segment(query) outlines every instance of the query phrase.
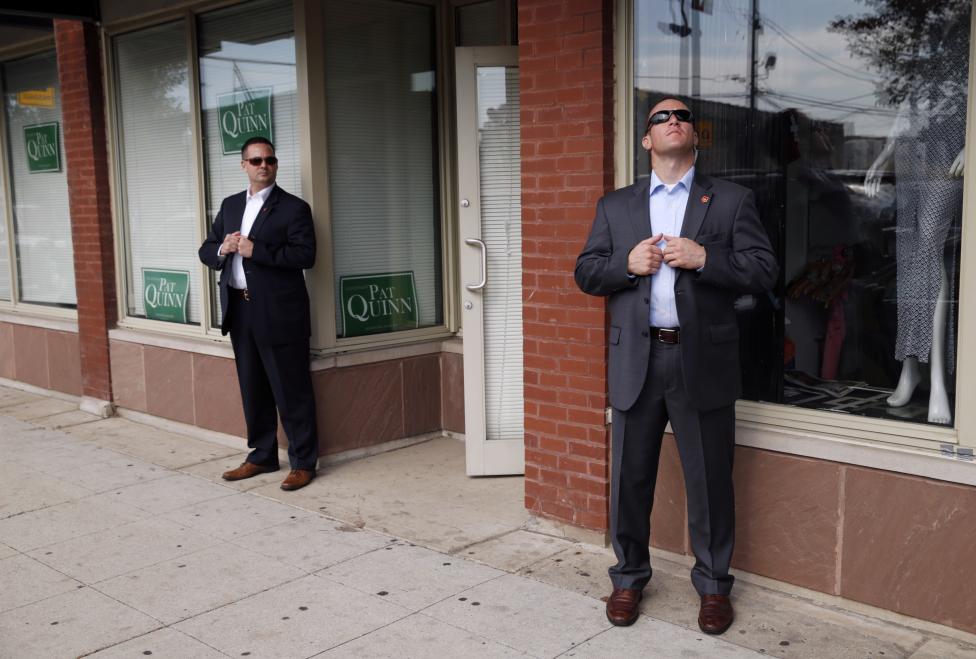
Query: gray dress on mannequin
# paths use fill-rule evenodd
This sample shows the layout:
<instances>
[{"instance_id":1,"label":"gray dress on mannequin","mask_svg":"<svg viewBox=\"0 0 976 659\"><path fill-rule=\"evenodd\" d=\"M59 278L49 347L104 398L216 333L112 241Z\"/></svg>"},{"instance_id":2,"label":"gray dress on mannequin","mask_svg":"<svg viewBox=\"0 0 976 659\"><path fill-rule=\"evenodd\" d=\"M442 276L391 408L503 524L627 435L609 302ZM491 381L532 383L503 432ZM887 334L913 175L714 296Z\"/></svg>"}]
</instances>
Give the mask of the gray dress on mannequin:
<instances>
[{"instance_id":1,"label":"gray dress on mannequin","mask_svg":"<svg viewBox=\"0 0 976 659\"><path fill-rule=\"evenodd\" d=\"M945 46L924 64L925 74L903 106L898 119L902 126L895 138L894 155L897 206L896 235L897 265L897 329L895 357L899 362L913 356L923 363L928 362L933 342L933 319L942 281L943 267L947 278L946 298L949 302L949 319L945 343L947 371L953 372L955 351L956 283L958 276L958 242L961 223L963 180L949 175L950 167L964 145L968 70L968 41L944 40Z\"/></svg>"}]
</instances>

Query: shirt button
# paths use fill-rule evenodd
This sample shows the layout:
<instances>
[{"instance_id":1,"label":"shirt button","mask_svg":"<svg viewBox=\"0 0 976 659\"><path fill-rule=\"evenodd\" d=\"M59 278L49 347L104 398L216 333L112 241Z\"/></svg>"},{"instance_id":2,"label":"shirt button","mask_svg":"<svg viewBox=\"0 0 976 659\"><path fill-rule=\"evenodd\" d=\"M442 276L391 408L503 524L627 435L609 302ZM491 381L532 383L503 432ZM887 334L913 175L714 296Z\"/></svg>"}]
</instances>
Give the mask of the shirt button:
<instances>
[{"instance_id":1,"label":"shirt button","mask_svg":"<svg viewBox=\"0 0 976 659\"><path fill-rule=\"evenodd\" d=\"M649 331L647 330L645 330L641 332L641 333L643 337L648 337L649 335Z\"/></svg>"},{"instance_id":2,"label":"shirt button","mask_svg":"<svg viewBox=\"0 0 976 659\"><path fill-rule=\"evenodd\" d=\"M645 297L643 299L643 303L648 304L649 304L649 298Z\"/></svg>"}]
</instances>

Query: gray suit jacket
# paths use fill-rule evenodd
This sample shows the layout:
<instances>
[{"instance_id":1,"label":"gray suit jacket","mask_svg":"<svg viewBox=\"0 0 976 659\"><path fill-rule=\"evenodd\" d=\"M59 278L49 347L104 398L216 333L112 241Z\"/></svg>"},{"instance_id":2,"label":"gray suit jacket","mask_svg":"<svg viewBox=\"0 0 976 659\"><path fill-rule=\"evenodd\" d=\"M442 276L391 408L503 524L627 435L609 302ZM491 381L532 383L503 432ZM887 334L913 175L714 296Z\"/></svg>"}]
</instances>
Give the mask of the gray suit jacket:
<instances>
[{"instance_id":1,"label":"gray suit jacket","mask_svg":"<svg viewBox=\"0 0 976 659\"><path fill-rule=\"evenodd\" d=\"M739 330L733 303L740 293L761 293L774 287L778 266L767 235L759 219L752 191L734 183L695 174L680 235L695 240L706 249L706 264L701 272L680 270L675 283L675 299L681 331L681 358L688 393L701 411L732 404L742 393L739 360ZM576 263L575 280L584 293L609 297L609 391L611 406L624 411L633 406L645 383L651 343L648 330L650 277L628 278L627 266L628 254L637 243L650 237L649 196L649 177L635 184L605 195L598 203L590 235Z\"/></svg>"}]
</instances>

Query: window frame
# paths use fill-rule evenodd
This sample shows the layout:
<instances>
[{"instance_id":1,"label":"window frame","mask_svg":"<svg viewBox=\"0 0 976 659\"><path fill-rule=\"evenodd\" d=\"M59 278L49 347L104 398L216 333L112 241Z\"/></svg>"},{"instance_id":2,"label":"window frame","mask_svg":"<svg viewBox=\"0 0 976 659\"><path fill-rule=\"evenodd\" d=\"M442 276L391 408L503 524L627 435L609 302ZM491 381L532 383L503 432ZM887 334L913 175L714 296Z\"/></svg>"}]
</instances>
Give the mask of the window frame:
<instances>
[{"instance_id":1,"label":"window frame","mask_svg":"<svg viewBox=\"0 0 976 659\"><path fill-rule=\"evenodd\" d=\"M318 255L316 268L306 271L306 282L312 302L312 354L317 357L452 337L458 330L456 266L453 176L454 158L452 64L449 69L446 56L451 36L446 34L445 12L451 9L448 0L408 0L434 9L436 79L439 90L437 131L438 145L442 322L435 326L359 337L337 338L336 333L332 226L329 194L324 45L319 37L325 8L313 0L292 0L294 23L298 117L303 198L313 207ZM230 342L213 323L209 268L201 264L201 325L186 325L130 316L126 299L128 292L127 273L131 265L126 243L127 225L123 171L121 118L113 40L120 35L183 19L186 38L192 119L192 139L197 146L192 169L198 202L199 241L203 241L208 233L200 85L200 66L197 44L197 19L200 14L244 3L248 0L224 0L192 3L172 9L118 20L103 27L102 54L109 124L108 136L114 223L119 328L207 341Z\"/></svg>"},{"instance_id":2,"label":"window frame","mask_svg":"<svg viewBox=\"0 0 976 659\"><path fill-rule=\"evenodd\" d=\"M20 322L19 317L26 316L41 318L53 321L67 321L75 328L77 324L77 303L73 309L22 301L20 297L16 244L16 236L11 193L13 189L11 170L12 165L7 157L9 150L6 111L4 106L0 111L0 153L4 154L0 167L0 186L3 192L3 208L0 214L0 221L4 224L7 236L8 274L10 278L10 300L0 300L0 312L13 314L13 322ZM56 44L53 36L33 40L8 48L0 50L0 65L52 51L56 52ZM5 94L5 90L0 79L0 100ZM61 140L63 140L63 116L62 118ZM62 167L66 169L67 164L63 162Z\"/></svg>"},{"instance_id":3,"label":"window frame","mask_svg":"<svg viewBox=\"0 0 976 659\"><path fill-rule=\"evenodd\" d=\"M938 479L945 469L931 468L925 460L932 457L963 462L972 474L969 479L976 485L976 463L972 462L976 439L976 409L960 403L976 395L976 350L964 348L961 340L957 349L956 378L956 401L951 427L857 416L772 403L740 400L736 403L737 443L837 461L841 444L904 452L913 456L907 467L895 470L917 473L910 464ZM636 146L632 135L634 92L634 0L615 0L615 140L615 188L633 183L633 157ZM958 337L966 336L976 328L976 283L971 276L976 268L976 227L970 226L962 231L958 301ZM966 145L976 145L976 120L974 104L976 93L976 16L974 12L970 27L969 83L967 100ZM964 177L963 219L976 217L976 175ZM969 148L965 157L966 173L976 171L976 148ZM866 457L862 463L854 457L853 463L876 467L877 463ZM770 431L778 433L783 442L770 442Z\"/></svg>"}]
</instances>

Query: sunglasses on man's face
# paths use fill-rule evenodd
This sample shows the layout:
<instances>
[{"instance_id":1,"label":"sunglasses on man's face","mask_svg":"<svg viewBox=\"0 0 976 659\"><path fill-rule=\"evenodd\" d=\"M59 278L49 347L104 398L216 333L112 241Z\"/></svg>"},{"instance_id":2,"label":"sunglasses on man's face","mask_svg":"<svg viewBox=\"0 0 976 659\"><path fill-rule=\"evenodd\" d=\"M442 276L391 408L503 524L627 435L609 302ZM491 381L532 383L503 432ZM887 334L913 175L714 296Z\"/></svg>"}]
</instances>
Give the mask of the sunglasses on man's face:
<instances>
[{"instance_id":1,"label":"sunglasses on man's face","mask_svg":"<svg viewBox=\"0 0 976 659\"><path fill-rule=\"evenodd\" d=\"M673 114L680 122L694 123L694 118L693 114L690 110L684 109L673 109L671 110L661 110L649 116L647 123L647 131L652 126L662 124L668 122Z\"/></svg>"},{"instance_id":2,"label":"sunglasses on man's face","mask_svg":"<svg viewBox=\"0 0 976 659\"><path fill-rule=\"evenodd\" d=\"M246 159L247 162L252 166L256 167L261 166L262 162L272 167L277 165L278 161L277 157L273 156L263 158L261 157L255 157Z\"/></svg>"}]
</instances>

